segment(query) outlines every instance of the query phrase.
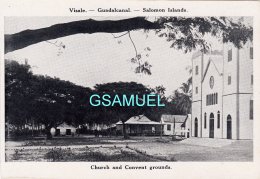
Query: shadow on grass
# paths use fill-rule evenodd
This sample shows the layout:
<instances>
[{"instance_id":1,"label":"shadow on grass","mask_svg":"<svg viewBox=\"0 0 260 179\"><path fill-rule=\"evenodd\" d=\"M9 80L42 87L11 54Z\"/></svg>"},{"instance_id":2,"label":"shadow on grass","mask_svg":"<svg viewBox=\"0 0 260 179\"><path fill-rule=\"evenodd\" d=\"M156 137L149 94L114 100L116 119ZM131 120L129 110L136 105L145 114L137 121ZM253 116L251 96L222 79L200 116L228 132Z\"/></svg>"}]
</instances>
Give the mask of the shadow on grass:
<instances>
[{"instance_id":1,"label":"shadow on grass","mask_svg":"<svg viewBox=\"0 0 260 179\"><path fill-rule=\"evenodd\" d=\"M76 162L81 161L102 162L108 161L113 162L121 161L138 162L149 162L164 161L168 161L164 159L166 158L160 158L152 156L150 156L140 151L132 150L134 151L129 151L123 150L121 149L119 153L115 153L111 155L108 155L102 152L98 151L93 151L89 149L88 148L85 152L76 154L69 149L52 149L46 153L44 157L47 161L56 162L71 162L75 161Z\"/></svg>"}]
</instances>

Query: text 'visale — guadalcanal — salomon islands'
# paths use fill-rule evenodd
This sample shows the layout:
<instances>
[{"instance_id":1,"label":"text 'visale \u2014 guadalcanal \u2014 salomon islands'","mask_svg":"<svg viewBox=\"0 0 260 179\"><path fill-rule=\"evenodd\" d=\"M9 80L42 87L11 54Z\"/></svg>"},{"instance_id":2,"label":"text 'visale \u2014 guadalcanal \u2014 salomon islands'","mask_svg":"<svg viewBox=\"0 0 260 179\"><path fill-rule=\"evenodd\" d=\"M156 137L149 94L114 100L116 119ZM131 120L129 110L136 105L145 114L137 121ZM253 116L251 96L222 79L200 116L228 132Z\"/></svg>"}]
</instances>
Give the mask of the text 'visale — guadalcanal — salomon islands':
<instances>
[{"instance_id":1,"label":"text 'visale \u2014 guadalcanal \u2014 salomon islands'","mask_svg":"<svg viewBox=\"0 0 260 179\"><path fill-rule=\"evenodd\" d=\"M142 8L138 9L124 8L98 8L95 10L89 10L82 8L69 8L69 11L72 13L85 13L89 11L96 11L101 13L105 13L109 12L114 13L120 12L118 13L124 12L126 13L140 11L149 13L153 12L157 13L156 12L160 13L161 12L186 12L188 11L184 8Z\"/></svg>"}]
</instances>

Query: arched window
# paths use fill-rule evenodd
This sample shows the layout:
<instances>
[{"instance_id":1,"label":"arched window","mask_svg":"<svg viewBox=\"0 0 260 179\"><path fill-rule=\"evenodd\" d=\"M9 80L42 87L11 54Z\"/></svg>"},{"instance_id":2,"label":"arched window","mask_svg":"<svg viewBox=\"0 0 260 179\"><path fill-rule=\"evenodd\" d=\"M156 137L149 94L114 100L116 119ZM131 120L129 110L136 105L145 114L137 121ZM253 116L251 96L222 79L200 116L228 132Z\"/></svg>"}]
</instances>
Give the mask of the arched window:
<instances>
[{"instance_id":1,"label":"arched window","mask_svg":"<svg viewBox=\"0 0 260 179\"><path fill-rule=\"evenodd\" d=\"M195 74L198 75L199 74L199 70L197 65L195 68Z\"/></svg>"},{"instance_id":2,"label":"arched window","mask_svg":"<svg viewBox=\"0 0 260 179\"><path fill-rule=\"evenodd\" d=\"M218 104L218 93L216 93L216 104Z\"/></svg>"},{"instance_id":3,"label":"arched window","mask_svg":"<svg viewBox=\"0 0 260 179\"><path fill-rule=\"evenodd\" d=\"M212 113L210 114L209 125L209 138L214 138L214 114Z\"/></svg>"},{"instance_id":4,"label":"arched window","mask_svg":"<svg viewBox=\"0 0 260 179\"><path fill-rule=\"evenodd\" d=\"M204 113L204 126L205 130L207 126L207 115L208 114Z\"/></svg>"},{"instance_id":5,"label":"arched window","mask_svg":"<svg viewBox=\"0 0 260 179\"><path fill-rule=\"evenodd\" d=\"M214 119L214 114L212 112L210 115L210 119Z\"/></svg>"},{"instance_id":6,"label":"arched window","mask_svg":"<svg viewBox=\"0 0 260 179\"><path fill-rule=\"evenodd\" d=\"M250 59L253 59L253 47L250 47Z\"/></svg>"},{"instance_id":7,"label":"arched window","mask_svg":"<svg viewBox=\"0 0 260 179\"><path fill-rule=\"evenodd\" d=\"M249 119L252 120L253 120L253 97L251 97L250 102L249 106L250 104L249 108L250 110L249 115Z\"/></svg>"},{"instance_id":8,"label":"arched window","mask_svg":"<svg viewBox=\"0 0 260 179\"><path fill-rule=\"evenodd\" d=\"M197 137L198 137L198 120L196 116L194 123L194 136Z\"/></svg>"},{"instance_id":9,"label":"arched window","mask_svg":"<svg viewBox=\"0 0 260 179\"><path fill-rule=\"evenodd\" d=\"M228 52L228 62L232 61L232 49L229 49Z\"/></svg>"},{"instance_id":10,"label":"arched window","mask_svg":"<svg viewBox=\"0 0 260 179\"><path fill-rule=\"evenodd\" d=\"M227 118L227 139L232 139L232 119L230 115L228 115Z\"/></svg>"},{"instance_id":11,"label":"arched window","mask_svg":"<svg viewBox=\"0 0 260 179\"><path fill-rule=\"evenodd\" d=\"M231 115L228 115L227 117L227 121L232 121Z\"/></svg>"},{"instance_id":12,"label":"arched window","mask_svg":"<svg viewBox=\"0 0 260 179\"><path fill-rule=\"evenodd\" d=\"M218 111L217 116L217 128L220 128L220 111Z\"/></svg>"}]
</instances>

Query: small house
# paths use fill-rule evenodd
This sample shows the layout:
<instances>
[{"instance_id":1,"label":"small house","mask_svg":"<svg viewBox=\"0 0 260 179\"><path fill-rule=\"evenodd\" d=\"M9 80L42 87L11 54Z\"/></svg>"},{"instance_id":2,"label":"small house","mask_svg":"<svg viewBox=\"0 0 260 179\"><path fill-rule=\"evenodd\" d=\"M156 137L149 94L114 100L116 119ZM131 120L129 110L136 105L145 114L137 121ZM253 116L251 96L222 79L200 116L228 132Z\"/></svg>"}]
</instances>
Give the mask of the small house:
<instances>
[{"instance_id":1,"label":"small house","mask_svg":"<svg viewBox=\"0 0 260 179\"><path fill-rule=\"evenodd\" d=\"M56 130L56 135L63 135L61 136L70 135L75 135L76 133L76 129L73 125L69 125L65 123L63 123L57 127Z\"/></svg>"},{"instance_id":2,"label":"small house","mask_svg":"<svg viewBox=\"0 0 260 179\"><path fill-rule=\"evenodd\" d=\"M98 131L106 130L109 126L109 125L101 123L102 124L94 123L88 123L85 125L88 130L93 131L97 130Z\"/></svg>"},{"instance_id":3,"label":"small house","mask_svg":"<svg viewBox=\"0 0 260 179\"><path fill-rule=\"evenodd\" d=\"M152 121L145 116L144 115L140 115L138 116L134 116L125 122L125 125L127 134L132 135L159 135L161 131L161 126L162 124L160 122ZM120 121L116 123L116 127L117 131L123 131L123 125L122 121Z\"/></svg>"},{"instance_id":4,"label":"small house","mask_svg":"<svg viewBox=\"0 0 260 179\"><path fill-rule=\"evenodd\" d=\"M163 123L163 131L164 135L177 135L184 136L188 137L189 136L190 126L190 115L162 115L161 120L162 125Z\"/></svg>"}]
</instances>

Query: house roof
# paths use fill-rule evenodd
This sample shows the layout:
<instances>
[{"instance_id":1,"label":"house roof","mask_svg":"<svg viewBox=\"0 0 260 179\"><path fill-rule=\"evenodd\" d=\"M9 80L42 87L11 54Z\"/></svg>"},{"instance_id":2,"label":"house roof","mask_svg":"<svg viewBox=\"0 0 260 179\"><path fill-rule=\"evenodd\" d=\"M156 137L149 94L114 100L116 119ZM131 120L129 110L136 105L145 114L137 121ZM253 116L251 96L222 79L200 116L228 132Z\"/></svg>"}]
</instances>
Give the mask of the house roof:
<instances>
[{"instance_id":1,"label":"house roof","mask_svg":"<svg viewBox=\"0 0 260 179\"><path fill-rule=\"evenodd\" d=\"M175 123L173 122L178 123L185 123L188 117L188 115L162 115L161 119L166 123Z\"/></svg>"},{"instance_id":2,"label":"house roof","mask_svg":"<svg viewBox=\"0 0 260 179\"><path fill-rule=\"evenodd\" d=\"M152 121L145 116L143 115L138 115L140 116L135 116L130 118L130 119L125 122L125 124L142 124L155 125L162 124L159 122ZM122 121L120 121L115 124L119 125L122 124Z\"/></svg>"},{"instance_id":3,"label":"house roof","mask_svg":"<svg viewBox=\"0 0 260 179\"><path fill-rule=\"evenodd\" d=\"M61 124L56 128L76 128L74 126L70 125L67 124L67 123L63 123Z\"/></svg>"}]
</instances>

